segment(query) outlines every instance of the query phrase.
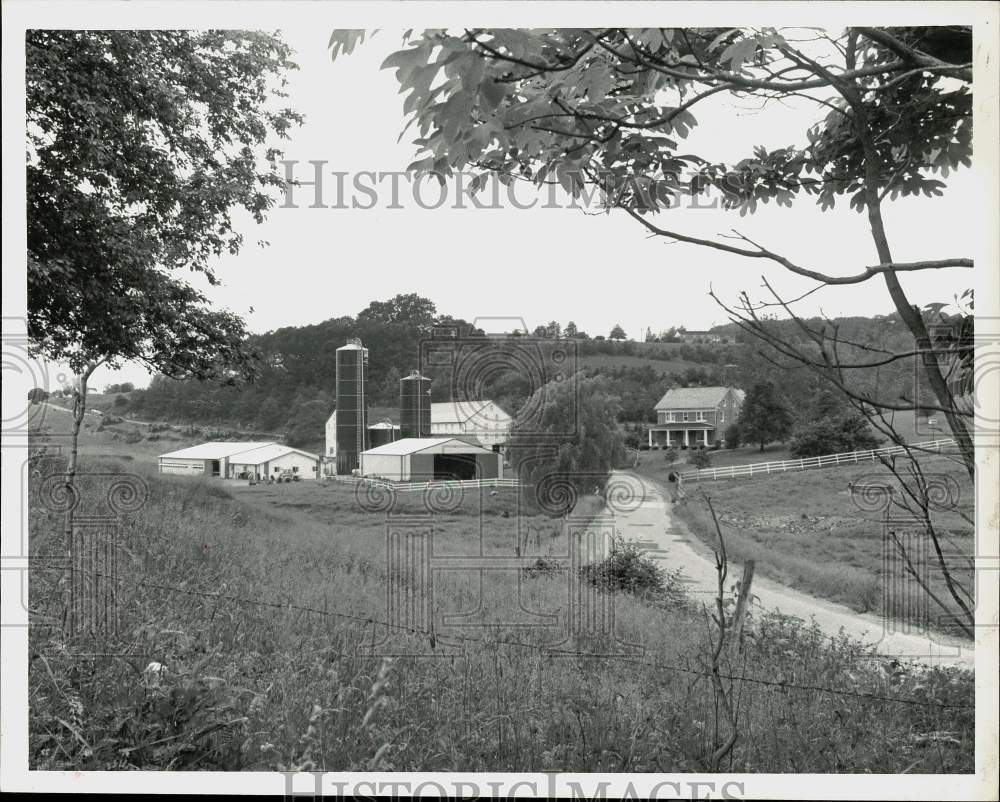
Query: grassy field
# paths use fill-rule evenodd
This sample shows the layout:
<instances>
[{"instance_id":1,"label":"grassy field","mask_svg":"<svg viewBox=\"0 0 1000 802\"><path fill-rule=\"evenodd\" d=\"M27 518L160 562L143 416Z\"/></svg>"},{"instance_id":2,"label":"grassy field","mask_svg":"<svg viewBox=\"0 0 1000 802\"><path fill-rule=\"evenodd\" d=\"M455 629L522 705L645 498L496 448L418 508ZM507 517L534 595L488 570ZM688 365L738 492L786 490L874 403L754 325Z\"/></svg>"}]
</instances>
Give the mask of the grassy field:
<instances>
[{"instance_id":1,"label":"grassy field","mask_svg":"<svg viewBox=\"0 0 1000 802\"><path fill-rule=\"evenodd\" d=\"M510 490L425 499L420 493L399 496L390 520L345 483L306 482L264 487L154 474L140 442L116 459L93 456L106 446L85 433L80 514L101 506L108 472L136 474L149 487L146 503L123 519L119 634L98 643L62 634L64 575L40 564L31 581L30 754L35 769L421 770L514 771L704 771L713 745L715 699L699 662L707 653L705 620L693 607L625 594L614 595L615 631L631 657L590 657L620 649L606 637L566 632L567 594L581 579L553 570L487 572L434 572L433 609L466 615L463 625L437 629L434 636L373 623L389 621L386 523L432 526L435 556L516 554L553 558L567 549L561 522L536 513ZM971 703L972 677L955 669L918 674L888 673L848 641L833 641L792 621L758 620L741 662L722 669L749 678L828 688L840 694L735 680L740 735L725 769L740 772L817 772L972 771L972 711L936 705ZM33 471L30 518L32 555L60 553L62 518L44 494L45 477L62 469L58 460L41 460ZM928 706L875 700L856 693L915 699ZM164 667L154 674L144 670L152 661ZM544 651L554 644L569 654Z\"/></svg>"},{"instance_id":2,"label":"grassy field","mask_svg":"<svg viewBox=\"0 0 1000 802\"><path fill-rule=\"evenodd\" d=\"M686 484L688 502L673 509L707 545L716 539L714 524L700 494L702 490L710 496L717 511L729 551L737 560L755 559L758 572L792 587L847 605L860 612L877 609L881 602L883 563L882 525L878 513L866 511L857 506L847 485L892 482L892 475L878 462L800 471L764 477ZM957 511L940 511L933 516L937 527L951 533L952 544L960 554L971 555L974 549L973 531L958 513L973 514L974 488L965 471L950 458L933 456L921 462L928 477L947 477L959 490ZM666 488L669 464L655 452L644 452L637 472ZM932 572L932 588L943 590L943 579ZM967 584L971 579L968 570L956 572Z\"/></svg>"}]
</instances>

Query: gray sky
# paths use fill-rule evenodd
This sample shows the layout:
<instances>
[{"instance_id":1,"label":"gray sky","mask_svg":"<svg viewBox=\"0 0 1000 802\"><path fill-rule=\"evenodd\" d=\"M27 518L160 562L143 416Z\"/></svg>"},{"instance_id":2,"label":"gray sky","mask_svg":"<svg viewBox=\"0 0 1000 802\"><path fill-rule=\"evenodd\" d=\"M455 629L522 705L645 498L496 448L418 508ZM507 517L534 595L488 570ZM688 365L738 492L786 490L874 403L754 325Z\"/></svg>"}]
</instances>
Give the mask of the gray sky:
<instances>
[{"instance_id":1,"label":"gray sky","mask_svg":"<svg viewBox=\"0 0 1000 802\"><path fill-rule=\"evenodd\" d=\"M730 301L743 289L762 299L761 274L790 298L813 286L773 264L648 237L644 229L623 214L587 214L577 209L490 209L418 208L406 184L399 193L403 209L388 209L392 196L385 180L375 209L310 209L312 187L295 189L296 209L274 208L264 226L242 222L247 244L240 255L221 259L217 270L224 286L209 289L212 300L244 315L255 333L359 312L369 301L414 291L435 301L439 312L463 317L512 316L524 318L530 328L555 318L564 325L570 320L592 335L606 334L619 322L633 338L677 324L699 329L727 321L724 313L707 294L710 286ZM291 76L289 103L307 118L285 146L286 158L300 160L296 178L312 180L311 160L324 160L329 171L351 173L402 170L415 157L410 134L397 143L403 125L402 99L392 70L379 71L384 56L400 46L400 31L383 30L349 56L332 63L327 50L328 29L294 26L283 30L301 68ZM658 223L689 233L711 236L735 229L801 265L835 274L853 273L877 261L865 218L840 201L837 209L822 214L811 198L804 198L791 209L769 206L748 217L715 209L683 209L660 214ZM802 143L806 125L820 117L816 104L801 100L794 106L770 105L762 112L747 101L725 99L695 108L699 126L689 140L690 150L723 161L749 156L754 143L774 147ZM944 198L903 199L886 206L886 224L897 262L961 256L982 220L971 212L971 175L953 174ZM877 279L858 285L823 289L798 307L802 314L886 314L892 307L882 283ZM972 271L953 270L907 274L901 279L915 304L947 300L973 282ZM93 386L126 379L146 384L145 371L133 368L96 374ZM336 193L333 176L328 175L323 201L331 204ZM522 203L531 202L530 187L517 192Z\"/></svg>"}]
</instances>

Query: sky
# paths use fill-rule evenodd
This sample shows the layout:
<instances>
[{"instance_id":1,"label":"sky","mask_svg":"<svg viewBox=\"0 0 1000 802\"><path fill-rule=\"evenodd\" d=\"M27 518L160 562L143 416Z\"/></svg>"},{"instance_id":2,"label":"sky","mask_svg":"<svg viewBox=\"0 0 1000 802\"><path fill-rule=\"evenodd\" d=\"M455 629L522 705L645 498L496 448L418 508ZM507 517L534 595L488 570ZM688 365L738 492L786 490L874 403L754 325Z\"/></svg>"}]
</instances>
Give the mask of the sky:
<instances>
[{"instance_id":1,"label":"sky","mask_svg":"<svg viewBox=\"0 0 1000 802\"><path fill-rule=\"evenodd\" d=\"M521 318L530 329L549 320L572 321L593 337L620 323L630 337L641 338L648 326L655 332L674 326L701 329L727 322L725 311L707 294L712 287L728 304L743 290L763 300L762 275L789 298L814 286L773 264L655 238L623 213L603 214L568 208L450 208L453 195L438 209L419 209L407 185L401 185L397 209L386 178L374 209L308 208L315 198L312 186L294 189L295 208L274 207L263 226L238 216L247 243L241 253L221 259L216 269L223 286L204 288L213 302L244 315L251 332L305 325L360 311L371 301L413 291L434 301L439 313L465 318ZM363 171L402 171L415 157L411 132L398 142L403 127L402 100L393 71L378 69L386 55L401 46L401 31L382 30L349 56L332 61L327 46L329 31L315 27L290 27L282 30L300 68L290 76L288 103L307 118L284 145L285 158L295 162L294 177L305 182L315 177L310 161L324 162L323 202L333 205L337 194L333 171L345 173L346 202L370 203L368 195L351 191L352 177ZM878 262L865 218L841 203L834 211L820 212L812 198L802 198L792 209L767 206L747 217L717 209L678 209L661 214L657 222L694 235L714 236L736 230L801 265L832 274L853 273ZM734 161L751 154L754 143L774 147L802 143L806 126L820 117L816 104L770 105L763 112L748 101L724 99L694 109L700 124L686 142L692 150L713 159ZM886 226L897 262L960 256L980 221L959 211L970 204L974 185L966 173L952 174L945 196L933 199L902 199L886 206ZM797 307L802 314L885 314L893 309L883 284L877 279L860 285L825 288ZM914 303L949 300L972 282L971 271L951 270L907 274L901 278ZM149 375L137 365L118 371L98 370L91 386L121 380L146 385ZM530 187L517 192L522 205L532 201ZM426 197L433 201L438 190L428 186Z\"/></svg>"}]
</instances>

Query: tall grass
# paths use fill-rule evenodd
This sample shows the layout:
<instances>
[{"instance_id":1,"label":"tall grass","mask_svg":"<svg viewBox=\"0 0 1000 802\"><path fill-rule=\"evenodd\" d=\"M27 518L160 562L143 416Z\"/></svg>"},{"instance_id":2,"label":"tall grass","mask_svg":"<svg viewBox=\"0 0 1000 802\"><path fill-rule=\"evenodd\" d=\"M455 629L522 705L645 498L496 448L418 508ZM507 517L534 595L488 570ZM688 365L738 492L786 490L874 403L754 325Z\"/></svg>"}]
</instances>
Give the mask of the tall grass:
<instances>
[{"instance_id":1,"label":"tall grass","mask_svg":"<svg viewBox=\"0 0 1000 802\"><path fill-rule=\"evenodd\" d=\"M712 740L713 691L694 661L707 642L704 620L694 603L615 594L616 631L630 656L603 657L548 652L530 645L557 643L561 629L525 627L518 617L564 609L568 580L565 572L500 572L483 583L458 579L435 584L434 605L441 610L476 613L482 625L461 628L464 641L418 632L387 632L367 619L384 620L386 585L384 517L361 508L349 487L314 482L255 489L150 474L148 503L121 523L121 537L128 556L119 602L122 626L117 636L95 642L65 636L61 630L62 598L58 570L36 570L31 581L30 752L34 769L409 770L516 771L700 771L706 768ZM972 676L954 669L914 674L888 671L846 638L834 642L798 623L770 618L755 622L744 653L725 666L728 673L779 685L735 681L740 736L727 769L750 772L960 772L973 770L973 711L936 705L972 703ZM433 516L436 550L459 554L481 539L486 553L513 555L520 505L513 492L485 492ZM550 560L562 550L561 521L524 514L526 557ZM31 488L31 553L57 554L61 546L60 520ZM608 652L615 644L571 639L558 645L563 652ZM100 501L99 476L82 477L83 505ZM394 512L411 517L422 512L418 498L406 498ZM862 694L928 701L932 706L880 701ZM823 686L841 694L798 688L794 685ZM89 463L85 470L116 470L114 466Z\"/></svg>"}]
</instances>

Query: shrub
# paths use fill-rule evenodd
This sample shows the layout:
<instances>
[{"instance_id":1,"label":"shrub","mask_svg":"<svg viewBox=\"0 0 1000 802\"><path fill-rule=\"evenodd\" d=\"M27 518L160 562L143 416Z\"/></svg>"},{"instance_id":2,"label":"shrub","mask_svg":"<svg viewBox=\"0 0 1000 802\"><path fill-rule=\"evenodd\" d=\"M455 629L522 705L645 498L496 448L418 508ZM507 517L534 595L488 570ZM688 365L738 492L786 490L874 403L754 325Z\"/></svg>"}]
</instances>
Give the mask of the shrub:
<instances>
[{"instance_id":1,"label":"shrub","mask_svg":"<svg viewBox=\"0 0 1000 802\"><path fill-rule=\"evenodd\" d=\"M121 409L127 406L129 400L123 395L119 395L115 397L114 404L115 407Z\"/></svg>"},{"instance_id":2,"label":"shrub","mask_svg":"<svg viewBox=\"0 0 1000 802\"><path fill-rule=\"evenodd\" d=\"M881 441L872 431L868 422L863 416L855 414L848 414L840 416L821 419L805 425L794 434L790 446L791 457L800 458L878 448Z\"/></svg>"},{"instance_id":3,"label":"shrub","mask_svg":"<svg viewBox=\"0 0 1000 802\"><path fill-rule=\"evenodd\" d=\"M726 448L733 449L738 448L741 443L742 438L740 429L737 423L734 422L726 428L724 436L725 444Z\"/></svg>"},{"instance_id":4,"label":"shrub","mask_svg":"<svg viewBox=\"0 0 1000 802\"><path fill-rule=\"evenodd\" d=\"M131 429L124 434L124 441L129 444L140 442L143 438L142 433L137 429Z\"/></svg>"},{"instance_id":5,"label":"shrub","mask_svg":"<svg viewBox=\"0 0 1000 802\"><path fill-rule=\"evenodd\" d=\"M706 468L711 466L711 456L709 451L702 449L691 451L688 457L688 463L694 467L699 469Z\"/></svg>"},{"instance_id":6,"label":"shrub","mask_svg":"<svg viewBox=\"0 0 1000 802\"><path fill-rule=\"evenodd\" d=\"M602 561L584 566L581 570L581 577L589 583L607 590L625 591L639 595L662 592L666 586L666 579L664 571L654 559L645 554L635 541L626 541L622 536L616 536L612 539L610 553Z\"/></svg>"},{"instance_id":7,"label":"shrub","mask_svg":"<svg viewBox=\"0 0 1000 802\"><path fill-rule=\"evenodd\" d=\"M675 462L678 459L679 453L677 448L672 446L667 448L664 452L664 458L666 462L671 463Z\"/></svg>"}]
</instances>

